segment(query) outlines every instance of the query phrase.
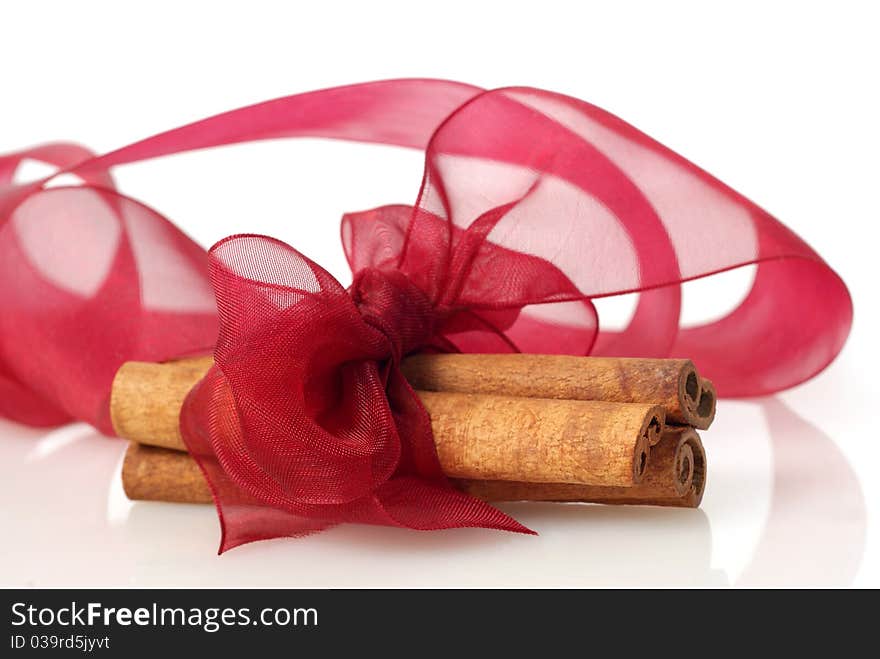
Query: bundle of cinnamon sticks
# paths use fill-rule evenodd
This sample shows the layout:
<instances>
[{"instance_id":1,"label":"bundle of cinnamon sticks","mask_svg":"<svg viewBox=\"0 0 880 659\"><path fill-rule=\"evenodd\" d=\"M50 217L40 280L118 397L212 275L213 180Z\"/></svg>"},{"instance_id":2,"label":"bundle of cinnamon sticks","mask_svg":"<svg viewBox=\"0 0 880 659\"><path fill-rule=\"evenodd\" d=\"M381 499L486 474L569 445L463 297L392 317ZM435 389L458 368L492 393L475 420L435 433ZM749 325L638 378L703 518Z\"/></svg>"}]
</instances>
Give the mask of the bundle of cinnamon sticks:
<instances>
[{"instance_id":1,"label":"bundle of cinnamon sticks","mask_svg":"<svg viewBox=\"0 0 880 659\"><path fill-rule=\"evenodd\" d=\"M488 501L565 501L698 507L706 482L706 457L696 429L708 429L715 414L715 393L711 382L701 377L689 360L636 359L531 355L449 355L416 355L404 361L403 370L430 415L438 455L443 470L464 491ZM125 490L130 499L196 503L211 502L211 493L195 461L186 452L177 423L184 397L213 364L210 357L163 363L128 362L119 369L112 388L111 416L117 434L131 440L121 471Z\"/></svg>"}]
</instances>

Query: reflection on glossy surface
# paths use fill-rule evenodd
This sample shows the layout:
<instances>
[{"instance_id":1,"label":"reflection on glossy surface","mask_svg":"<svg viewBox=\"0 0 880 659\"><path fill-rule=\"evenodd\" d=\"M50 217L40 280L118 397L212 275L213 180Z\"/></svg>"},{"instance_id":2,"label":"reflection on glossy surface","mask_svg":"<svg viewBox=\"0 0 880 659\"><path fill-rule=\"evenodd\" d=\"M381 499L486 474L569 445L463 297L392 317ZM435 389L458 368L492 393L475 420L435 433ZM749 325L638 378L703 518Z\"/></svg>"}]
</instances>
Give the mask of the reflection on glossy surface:
<instances>
[{"instance_id":1,"label":"reflection on glossy surface","mask_svg":"<svg viewBox=\"0 0 880 659\"><path fill-rule=\"evenodd\" d=\"M636 509L614 509L596 506L537 504L512 504L505 508L527 524L540 524L543 530L540 542L527 542L527 537L487 533L473 528L432 534L364 526L347 526L304 539L249 545L219 558L210 555L216 547L216 521L200 519L198 536L190 529L191 515L181 509L168 516L163 504L138 504L133 508L126 540L139 548L138 577L148 583L166 583L170 543L155 543L152 539L161 530L166 537L185 538L183 549L175 545L174 569L192 573L190 584L206 578L207 583L227 582L237 584L322 586L328 583L353 586L508 585L527 586L652 585L703 584L726 585L725 577L710 570L711 542L708 521L702 512ZM657 560L646 561L646 551L655 555Z\"/></svg>"},{"instance_id":2,"label":"reflection on glossy surface","mask_svg":"<svg viewBox=\"0 0 880 659\"><path fill-rule=\"evenodd\" d=\"M814 426L801 418L775 397L760 401L767 420L774 465L771 505L766 526L751 561L736 584L744 586L771 586L792 587L804 584L820 587L836 587L849 585L856 574L864 553L867 515L861 487L851 467L830 438Z\"/></svg>"},{"instance_id":3,"label":"reflection on glossy surface","mask_svg":"<svg viewBox=\"0 0 880 659\"><path fill-rule=\"evenodd\" d=\"M375 527L343 526L309 538L251 544L216 557L218 527L212 507L127 501L122 491L118 474L125 442L106 439L82 424L45 432L0 421L0 459L6 474L0 486L0 521L6 534L0 549L0 585L62 586L67 585L440 586L607 586L846 585L852 582L864 554L867 514L859 480L834 442L775 398L748 403L721 403L718 420L724 420L726 404L732 414L704 436L711 466L704 510L690 510L535 503L508 504L505 509L541 534L539 538L471 529L426 533ZM760 416L767 419L767 431L761 427Z\"/></svg>"}]
</instances>

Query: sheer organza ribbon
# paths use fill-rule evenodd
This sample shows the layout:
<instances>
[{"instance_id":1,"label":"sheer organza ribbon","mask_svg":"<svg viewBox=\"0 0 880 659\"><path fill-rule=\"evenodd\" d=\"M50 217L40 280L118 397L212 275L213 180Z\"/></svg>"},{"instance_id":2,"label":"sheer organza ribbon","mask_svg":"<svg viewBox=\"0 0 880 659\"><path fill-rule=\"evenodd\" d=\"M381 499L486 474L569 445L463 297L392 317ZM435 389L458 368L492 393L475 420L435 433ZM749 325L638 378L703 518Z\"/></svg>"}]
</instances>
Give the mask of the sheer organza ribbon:
<instances>
[{"instance_id":1,"label":"sheer organza ribbon","mask_svg":"<svg viewBox=\"0 0 880 659\"><path fill-rule=\"evenodd\" d=\"M403 355L420 350L690 357L725 396L761 396L800 383L822 370L840 350L852 323L851 299L842 280L793 232L737 192L613 115L573 98L527 87L487 91L451 81L392 80L317 91L249 106L166 132L98 157L73 144L51 144L0 157L0 414L21 423L52 427L78 418L112 435L107 398L115 371L126 360L158 361L214 350L216 365L188 398L180 421L188 447L201 463L214 492L224 532L221 550L252 540L312 532L340 522L358 522L426 529L471 526L528 531L508 516L453 489L440 470L426 413L397 368ZM344 216L341 239L355 278L348 290L312 261L282 242L252 234L229 237L206 252L159 213L117 191L109 171L116 166L189 150L248 141L296 136L314 136L405 146L426 151L424 179L415 206L390 206ZM721 319L696 327L680 327L681 282L757 263L754 285L736 309ZM592 298L639 292L635 313L622 331L601 330ZM25 158L55 165L59 172L34 183L15 184L14 173ZM54 185L59 173L79 176L80 185Z\"/></svg>"}]
</instances>

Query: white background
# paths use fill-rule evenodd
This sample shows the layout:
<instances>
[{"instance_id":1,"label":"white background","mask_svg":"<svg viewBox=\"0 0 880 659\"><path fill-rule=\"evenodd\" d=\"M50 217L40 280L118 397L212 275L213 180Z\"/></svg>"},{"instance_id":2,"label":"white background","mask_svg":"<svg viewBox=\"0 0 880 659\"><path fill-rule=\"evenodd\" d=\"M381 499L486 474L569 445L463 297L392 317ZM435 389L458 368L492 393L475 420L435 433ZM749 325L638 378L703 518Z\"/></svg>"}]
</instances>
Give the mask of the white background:
<instances>
[{"instance_id":1,"label":"white background","mask_svg":"<svg viewBox=\"0 0 880 659\"><path fill-rule=\"evenodd\" d=\"M849 284L855 303L855 323L848 344L833 366L811 382L766 400L720 402L716 424L704 437L710 461L709 486L700 511L519 504L505 507L541 535L535 538L472 530L425 533L367 527L342 527L310 538L252 544L217 558L218 528L211 507L127 502L117 473L124 445L79 424L47 433L0 421L0 585L284 585L288 586L431 585L781 585L880 586L880 446L876 404L880 321L877 301L878 123L878 17L873 3L730 3L724 10L709 3L507 2L498 3L237 3L3 3L0 13L0 152L54 139L75 140L101 152L204 116L272 97L350 82L405 76L452 78L491 88L513 84L538 86L583 98L616 113L716 175L779 217L816 248ZM421 176L420 154L389 148L303 140L224 148L117 169L122 190L162 211L205 245L233 232L262 232L281 237L324 265L345 283L349 280L337 235L341 213L393 202L413 203ZM685 319L721 314L748 281L741 273L685 288ZM608 307L613 322L626 304Z\"/></svg>"}]
</instances>

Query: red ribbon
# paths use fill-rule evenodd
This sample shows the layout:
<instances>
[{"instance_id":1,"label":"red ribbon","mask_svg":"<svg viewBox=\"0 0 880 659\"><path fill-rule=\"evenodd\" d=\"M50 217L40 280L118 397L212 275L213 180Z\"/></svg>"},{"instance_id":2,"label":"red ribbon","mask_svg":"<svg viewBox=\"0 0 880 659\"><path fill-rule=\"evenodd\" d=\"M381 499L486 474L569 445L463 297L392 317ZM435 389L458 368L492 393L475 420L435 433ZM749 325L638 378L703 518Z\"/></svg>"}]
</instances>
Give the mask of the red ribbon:
<instances>
[{"instance_id":1,"label":"red ribbon","mask_svg":"<svg viewBox=\"0 0 880 659\"><path fill-rule=\"evenodd\" d=\"M426 413L397 368L403 355L420 350L691 357L725 396L755 396L794 386L821 371L839 352L851 326L852 304L842 280L797 235L745 198L615 116L574 98L523 87L488 91L447 81L397 80L342 87L278 99L211 117L97 157L71 144L46 145L0 158L0 414L25 424L51 426L79 418L111 434L107 399L114 373L127 360L158 361L214 349L216 366L189 396L180 420L185 439L211 482L225 531L221 550L252 540L312 532L342 521L425 529L472 526L527 531L508 516L453 489L440 470ZM355 281L347 291L323 269L284 243L253 235L232 236L205 252L160 214L114 189L112 167L177 152L253 140L297 136L320 136L420 148L426 152L425 176L415 207L391 206L345 216L341 235ZM681 282L749 264L759 265L752 290L733 313L697 328L680 326ZM592 298L638 291L635 316L623 331L600 330ZM60 172L36 183L14 184L14 172L25 157L53 164ZM81 186L48 186L61 172L79 176Z\"/></svg>"}]
</instances>

